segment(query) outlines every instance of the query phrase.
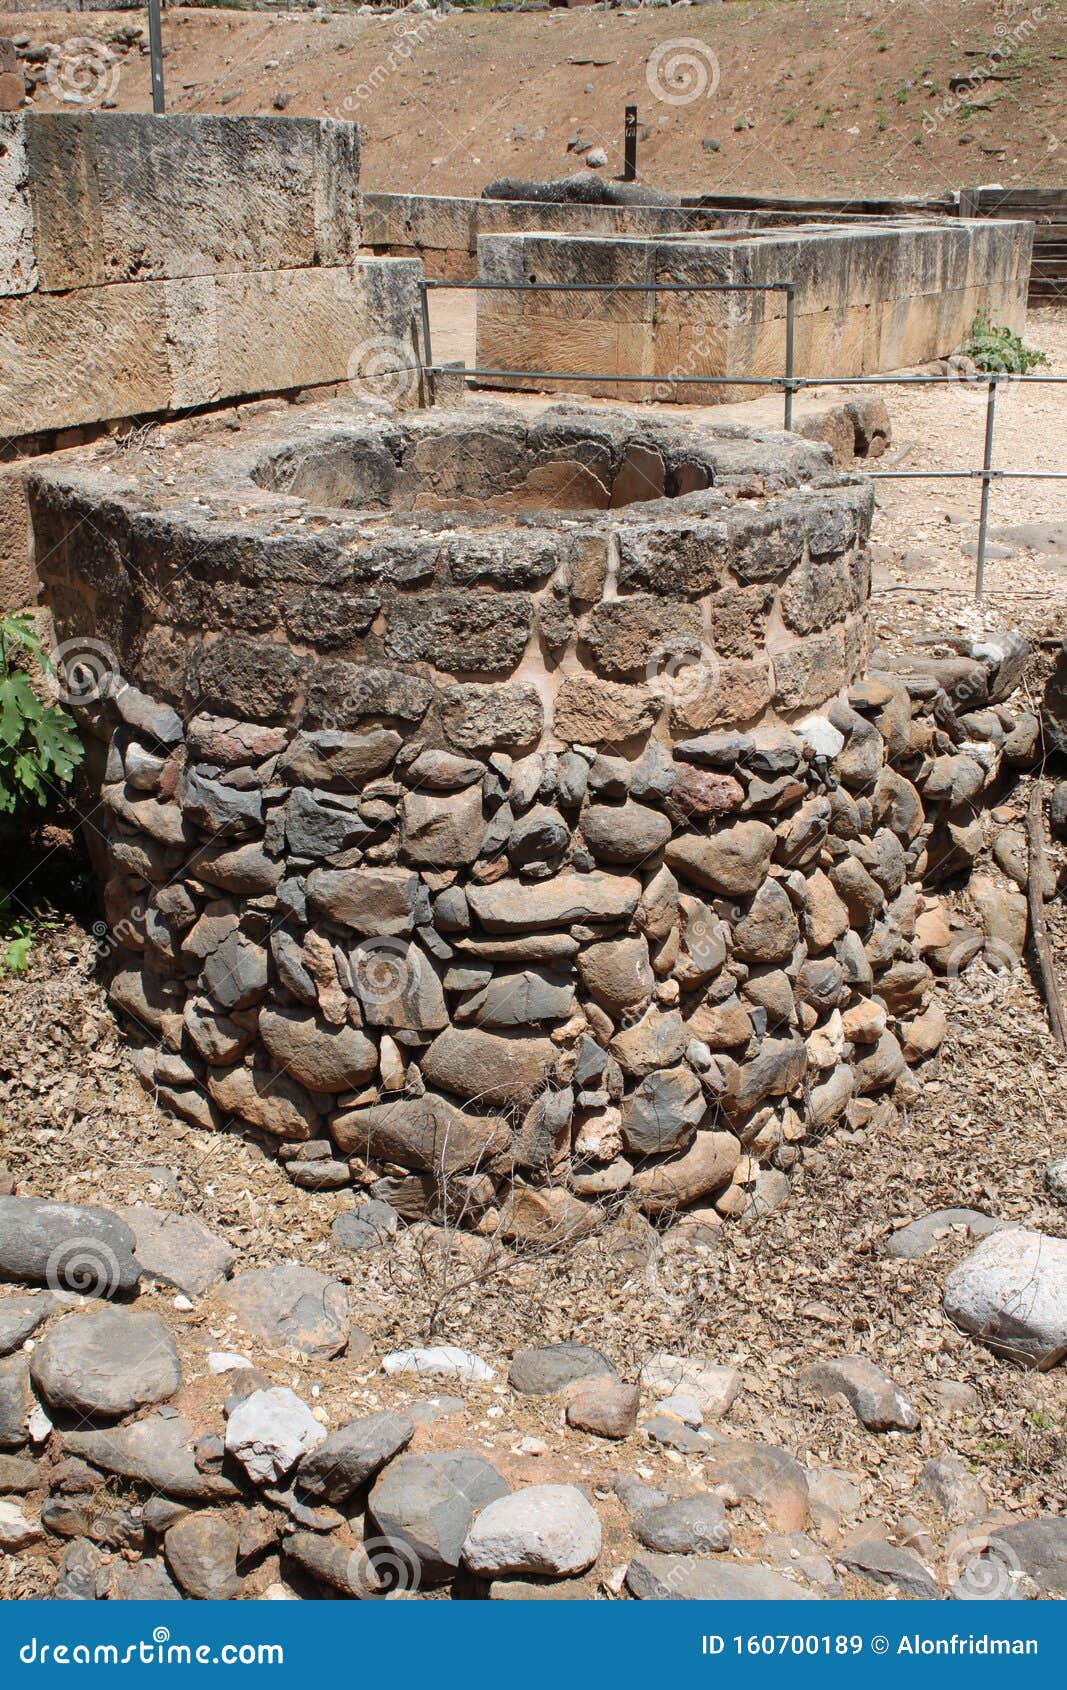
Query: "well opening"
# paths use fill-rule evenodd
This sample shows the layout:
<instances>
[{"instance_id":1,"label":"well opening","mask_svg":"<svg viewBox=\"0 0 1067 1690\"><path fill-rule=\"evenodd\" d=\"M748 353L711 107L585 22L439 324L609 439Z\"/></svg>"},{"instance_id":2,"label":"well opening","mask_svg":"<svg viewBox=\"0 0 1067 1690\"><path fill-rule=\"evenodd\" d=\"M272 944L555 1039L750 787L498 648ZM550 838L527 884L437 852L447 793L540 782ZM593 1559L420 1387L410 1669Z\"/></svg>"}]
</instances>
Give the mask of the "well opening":
<instances>
[{"instance_id":1,"label":"well opening","mask_svg":"<svg viewBox=\"0 0 1067 1690\"><path fill-rule=\"evenodd\" d=\"M332 439L292 443L263 459L252 472L257 484L328 508L360 511L498 513L609 510L653 500L683 498L708 489L715 481L714 465L680 440L651 445L637 435L601 432L560 419L529 427L520 418L501 425L477 425L452 417L366 434L351 431Z\"/></svg>"}]
</instances>

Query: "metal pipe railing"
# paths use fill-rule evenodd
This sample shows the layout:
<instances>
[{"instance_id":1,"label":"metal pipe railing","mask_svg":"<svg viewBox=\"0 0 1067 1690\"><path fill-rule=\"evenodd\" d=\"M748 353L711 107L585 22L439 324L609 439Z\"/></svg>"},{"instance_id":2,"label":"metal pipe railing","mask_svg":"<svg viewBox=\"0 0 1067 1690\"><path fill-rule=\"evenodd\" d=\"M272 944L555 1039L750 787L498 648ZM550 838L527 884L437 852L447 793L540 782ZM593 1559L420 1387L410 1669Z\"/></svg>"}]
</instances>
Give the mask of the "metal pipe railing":
<instances>
[{"instance_id":1,"label":"metal pipe railing","mask_svg":"<svg viewBox=\"0 0 1067 1690\"><path fill-rule=\"evenodd\" d=\"M674 284L670 283L623 283L619 284L488 281L455 282L424 278L422 284L422 330L423 374L431 379L440 372L465 377L583 383L604 382L662 387L691 386L729 386L769 388L784 393L784 425L787 430L792 426L794 392L828 386L987 386L982 468L934 470L873 470L865 472L877 479L979 480L981 484L975 587L976 599L983 597L991 484L998 480L1067 480L1067 471L1006 470L993 468L997 386L1004 382L1020 385L1063 385L1067 376L982 372L978 376L903 374L814 377L795 375L795 286L794 282ZM785 293L785 373L779 376L693 375L659 377L602 372L566 372L435 365L432 361L428 290L594 293L684 292L699 293L736 292Z\"/></svg>"}]
</instances>

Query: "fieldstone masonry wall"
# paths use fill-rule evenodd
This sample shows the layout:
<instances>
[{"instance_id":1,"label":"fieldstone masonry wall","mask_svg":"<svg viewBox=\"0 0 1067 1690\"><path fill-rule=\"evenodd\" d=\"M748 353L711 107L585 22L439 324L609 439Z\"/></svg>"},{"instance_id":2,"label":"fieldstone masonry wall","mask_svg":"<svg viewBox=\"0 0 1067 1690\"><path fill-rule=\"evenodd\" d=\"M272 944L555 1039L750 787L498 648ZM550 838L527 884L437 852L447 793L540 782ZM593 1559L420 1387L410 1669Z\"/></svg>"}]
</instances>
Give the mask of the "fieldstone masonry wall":
<instances>
[{"instance_id":1,"label":"fieldstone masonry wall","mask_svg":"<svg viewBox=\"0 0 1067 1690\"><path fill-rule=\"evenodd\" d=\"M678 426L579 409L391 416L327 406L223 454L193 445L116 466L54 467L31 477L32 518L68 683L92 739L93 817L115 968L111 998L131 1026L141 1073L162 1104L207 1130L238 1124L271 1142L299 1185L360 1188L401 1216L445 1218L522 1243L550 1242L587 1229L603 1204L632 1203L659 1221L695 1207L703 1225L779 1202L805 1138L886 1093L908 1097L906 1063L932 1054L944 1032L928 956L954 942L914 884L974 856L972 802L1005 753L1011 721L989 712L972 755L954 714L936 680L866 679L870 483L829 470L829 448L786 435Z\"/></svg>"}]
</instances>

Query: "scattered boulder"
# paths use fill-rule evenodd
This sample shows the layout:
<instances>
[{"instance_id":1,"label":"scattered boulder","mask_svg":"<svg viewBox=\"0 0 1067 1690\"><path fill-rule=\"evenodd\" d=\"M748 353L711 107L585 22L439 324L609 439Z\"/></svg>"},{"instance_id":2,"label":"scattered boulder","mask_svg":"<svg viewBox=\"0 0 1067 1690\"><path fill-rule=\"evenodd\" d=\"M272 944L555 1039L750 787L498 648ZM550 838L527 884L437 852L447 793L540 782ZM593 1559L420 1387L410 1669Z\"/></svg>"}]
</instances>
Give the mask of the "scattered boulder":
<instances>
[{"instance_id":1,"label":"scattered boulder","mask_svg":"<svg viewBox=\"0 0 1067 1690\"><path fill-rule=\"evenodd\" d=\"M146 1276L177 1289L194 1298L202 1295L230 1272L237 1258L237 1252L195 1217L142 1205L135 1205L119 1211L134 1234L136 1258Z\"/></svg>"},{"instance_id":2,"label":"scattered boulder","mask_svg":"<svg viewBox=\"0 0 1067 1690\"><path fill-rule=\"evenodd\" d=\"M817 1363L804 1369L800 1377L800 1388L826 1402L839 1394L843 1396L853 1409L858 1420L869 1430L879 1432L894 1430L915 1431L919 1424L919 1414L891 1379L865 1356L846 1356Z\"/></svg>"},{"instance_id":3,"label":"scattered boulder","mask_svg":"<svg viewBox=\"0 0 1067 1690\"><path fill-rule=\"evenodd\" d=\"M665 1554L704 1554L730 1548L731 1534L726 1518L726 1509L721 1497L712 1492L654 1506L636 1517L633 1523L633 1532L645 1548Z\"/></svg>"},{"instance_id":4,"label":"scattered boulder","mask_svg":"<svg viewBox=\"0 0 1067 1690\"><path fill-rule=\"evenodd\" d=\"M225 1446L255 1484L273 1485L288 1475L309 1451L318 1447L327 1437L326 1429L313 1415L301 1398L285 1386L253 1391L240 1402L230 1415L226 1429Z\"/></svg>"},{"instance_id":5,"label":"scattered boulder","mask_svg":"<svg viewBox=\"0 0 1067 1690\"><path fill-rule=\"evenodd\" d=\"M89 1296L104 1297L133 1294L139 1286L140 1268L135 1258L133 1233L121 1218L107 1210L26 1197L0 1196L0 1278Z\"/></svg>"},{"instance_id":6,"label":"scattered boulder","mask_svg":"<svg viewBox=\"0 0 1067 1690\"><path fill-rule=\"evenodd\" d=\"M116 1420L151 1403L166 1401L179 1389L183 1378L177 1352L169 1331L158 1316L112 1308L93 1314L70 1314L56 1324L36 1348L30 1361L34 1386L51 1410L88 1419Z\"/></svg>"},{"instance_id":7,"label":"scattered boulder","mask_svg":"<svg viewBox=\"0 0 1067 1690\"><path fill-rule=\"evenodd\" d=\"M345 1502L373 1478L410 1443L415 1429L413 1420L403 1413L381 1412L352 1421L333 1433L301 1460L296 1477L300 1490L313 1498L335 1505Z\"/></svg>"},{"instance_id":8,"label":"scattered boulder","mask_svg":"<svg viewBox=\"0 0 1067 1690\"><path fill-rule=\"evenodd\" d=\"M407 1560L413 1559L418 1569L420 1584L434 1584L453 1578L459 1567L464 1545L475 1517L490 1503L510 1492L506 1481L485 1458L468 1449L400 1456L388 1465L373 1486L368 1502L368 1516L374 1531Z\"/></svg>"},{"instance_id":9,"label":"scattered boulder","mask_svg":"<svg viewBox=\"0 0 1067 1690\"><path fill-rule=\"evenodd\" d=\"M573 1486L548 1484L524 1488L489 1502L477 1516L462 1546L462 1560L471 1571L490 1578L506 1574L560 1576L577 1576L594 1563L601 1549L600 1519L582 1492Z\"/></svg>"},{"instance_id":10,"label":"scattered boulder","mask_svg":"<svg viewBox=\"0 0 1067 1690\"><path fill-rule=\"evenodd\" d=\"M151 1416L123 1428L63 1433L60 1444L64 1453L83 1459L102 1471L143 1485L160 1495L194 1503L206 1503L230 1500L238 1494L233 1481L219 1473L200 1470L193 1454L199 1437L196 1429L183 1417Z\"/></svg>"},{"instance_id":11,"label":"scattered boulder","mask_svg":"<svg viewBox=\"0 0 1067 1690\"><path fill-rule=\"evenodd\" d=\"M626 1572L626 1586L632 1596L641 1600L754 1601L820 1600L820 1593L805 1588L769 1567L726 1560L717 1561L648 1551L633 1557Z\"/></svg>"},{"instance_id":12,"label":"scattered boulder","mask_svg":"<svg viewBox=\"0 0 1067 1690\"><path fill-rule=\"evenodd\" d=\"M21 1348L26 1339L32 1335L58 1305L58 1299L49 1292L41 1291L21 1294L17 1293L0 1298L0 1357Z\"/></svg>"},{"instance_id":13,"label":"scattered boulder","mask_svg":"<svg viewBox=\"0 0 1067 1690\"><path fill-rule=\"evenodd\" d=\"M536 1349L517 1352L509 1368L508 1381L513 1389L525 1395L552 1395L564 1390L576 1381L603 1378L616 1381L618 1377L615 1367L599 1350L576 1342L563 1342Z\"/></svg>"},{"instance_id":14,"label":"scattered boulder","mask_svg":"<svg viewBox=\"0 0 1067 1690\"><path fill-rule=\"evenodd\" d=\"M350 1331L347 1295L344 1286L313 1269L300 1266L283 1265L251 1270L238 1275L224 1286L219 1296L235 1312L242 1329L273 1347L300 1358L328 1359L341 1353L349 1343Z\"/></svg>"},{"instance_id":15,"label":"scattered boulder","mask_svg":"<svg viewBox=\"0 0 1067 1690\"><path fill-rule=\"evenodd\" d=\"M240 1594L236 1568L239 1534L226 1516L208 1511L197 1511L177 1521L165 1534L164 1551L167 1567L174 1580L187 1597L199 1600L233 1600Z\"/></svg>"},{"instance_id":16,"label":"scattered boulder","mask_svg":"<svg viewBox=\"0 0 1067 1690\"><path fill-rule=\"evenodd\" d=\"M626 1438L636 1427L640 1396L637 1387L607 1376L580 1380L570 1387L566 1410L567 1424L573 1428L604 1438L619 1440Z\"/></svg>"},{"instance_id":17,"label":"scattered boulder","mask_svg":"<svg viewBox=\"0 0 1067 1690\"><path fill-rule=\"evenodd\" d=\"M840 1551L840 1559L845 1568L867 1581L895 1589L903 1596L926 1600L940 1600L941 1592L935 1579L917 1555L910 1550L874 1538L854 1544Z\"/></svg>"},{"instance_id":18,"label":"scattered boulder","mask_svg":"<svg viewBox=\"0 0 1067 1690\"><path fill-rule=\"evenodd\" d=\"M383 1358L382 1367L385 1372L395 1374L413 1373L428 1377L449 1376L480 1382L489 1381L495 1378L495 1370L479 1356L456 1346L441 1345L393 1352Z\"/></svg>"},{"instance_id":19,"label":"scattered boulder","mask_svg":"<svg viewBox=\"0 0 1067 1690\"><path fill-rule=\"evenodd\" d=\"M703 1358L682 1356L659 1351L644 1364L641 1373L641 1386L651 1393L684 1394L695 1399L705 1420L718 1420L728 1412L740 1390L740 1375L736 1368L712 1363Z\"/></svg>"},{"instance_id":20,"label":"scattered boulder","mask_svg":"<svg viewBox=\"0 0 1067 1690\"><path fill-rule=\"evenodd\" d=\"M1067 1357L1067 1241L1022 1228L1009 1228L990 1235L946 1278L943 1305L950 1318L996 1353L1045 1371Z\"/></svg>"}]
</instances>

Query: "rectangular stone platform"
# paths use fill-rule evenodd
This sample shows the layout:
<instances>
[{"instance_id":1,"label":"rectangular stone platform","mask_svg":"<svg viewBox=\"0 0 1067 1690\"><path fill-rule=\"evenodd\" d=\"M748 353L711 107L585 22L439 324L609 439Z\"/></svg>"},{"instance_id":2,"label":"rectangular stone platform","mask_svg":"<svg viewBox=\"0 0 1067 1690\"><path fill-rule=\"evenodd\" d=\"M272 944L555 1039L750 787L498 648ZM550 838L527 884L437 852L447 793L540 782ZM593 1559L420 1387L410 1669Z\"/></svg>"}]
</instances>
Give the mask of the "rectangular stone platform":
<instances>
[{"instance_id":1,"label":"rectangular stone platform","mask_svg":"<svg viewBox=\"0 0 1067 1690\"><path fill-rule=\"evenodd\" d=\"M479 237L479 280L501 282L639 284L650 291L623 294L487 291L478 295L477 367L604 374L604 381L582 383L581 392L633 400L644 398L706 404L748 397L760 390L749 387L701 386L686 378L705 375L771 376L785 374L785 293L656 293L655 287L706 283L795 284L795 374L815 376L860 375L894 370L945 355L960 347L979 310L1019 331L1024 327L1033 225L960 220L936 224L809 225L802 229L622 240L547 234ZM485 385L555 390L568 384L535 378L489 382ZM648 376L648 383L618 383L614 374Z\"/></svg>"}]
</instances>

